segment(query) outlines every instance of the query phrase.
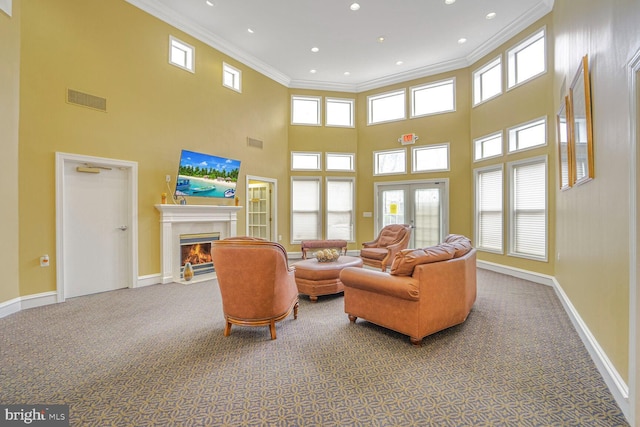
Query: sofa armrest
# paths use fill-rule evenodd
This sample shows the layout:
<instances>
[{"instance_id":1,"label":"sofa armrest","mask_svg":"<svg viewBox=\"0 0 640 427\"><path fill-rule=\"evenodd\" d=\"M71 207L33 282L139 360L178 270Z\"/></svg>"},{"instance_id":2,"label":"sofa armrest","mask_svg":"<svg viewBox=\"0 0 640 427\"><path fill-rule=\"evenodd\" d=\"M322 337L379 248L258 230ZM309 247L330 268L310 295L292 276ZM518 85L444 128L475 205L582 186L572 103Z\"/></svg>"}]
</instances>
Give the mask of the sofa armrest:
<instances>
[{"instance_id":1,"label":"sofa armrest","mask_svg":"<svg viewBox=\"0 0 640 427\"><path fill-rule=\"evenodd\" d=\"M419 299L418 282L410 276L393 276L384 272L352 267L347 267L340 272L340 279L345 287L349 287L394 297L402 299L414 301Z\"/></svg>"}]
</instances>

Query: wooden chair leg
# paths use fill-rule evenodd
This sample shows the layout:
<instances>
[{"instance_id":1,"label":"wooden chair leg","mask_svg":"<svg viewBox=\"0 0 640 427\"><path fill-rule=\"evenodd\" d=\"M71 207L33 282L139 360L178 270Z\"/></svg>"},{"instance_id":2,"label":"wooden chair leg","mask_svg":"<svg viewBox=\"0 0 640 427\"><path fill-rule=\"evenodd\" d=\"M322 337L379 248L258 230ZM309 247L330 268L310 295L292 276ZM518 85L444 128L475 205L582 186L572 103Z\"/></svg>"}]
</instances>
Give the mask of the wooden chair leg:
<instances>
[{"instance_id":1,"label":"wooden chair leg","mask_svg":"<svg viewBox=\"0 0 640 427\"><path fill-rule=\"evenodd\" d=\"M348 317L350 321L350 323L355 323L357 319L357 317L350 314L349 313Z\"/></svg>"},{"instance_id":2,"label":"wooden chair leg","mask_svg":"<svg viewBox=\"0 0 640 427\"><path fill-rule=\"evenodd\" d=\"M297 319L298 316L298 312L299 304L297 301L294 307L294 319Z\"/></svg>"},{"instance_id":3,"label":"wooden chair leg","mask_svg":"<svg viewBox=\"0 0 640 427\"><path fill-rule=\"evenodd\" d=\"M232 326L231 322L227 321L226 324L224 332L224 336L227 337L230 335L231 326Z\"/></svg>"},{"instance_id":4,"label":"wooden chair leg","mask_svg":"<svg viewBox=\"0 0 640 427\"><path fill-rule=\"evenodd\" d=\"M276 339L276 335L275 322L274 320L271 320L270 324L269 328L270 326L271 339L274 340Z\"/></svg>"}]
</instances>

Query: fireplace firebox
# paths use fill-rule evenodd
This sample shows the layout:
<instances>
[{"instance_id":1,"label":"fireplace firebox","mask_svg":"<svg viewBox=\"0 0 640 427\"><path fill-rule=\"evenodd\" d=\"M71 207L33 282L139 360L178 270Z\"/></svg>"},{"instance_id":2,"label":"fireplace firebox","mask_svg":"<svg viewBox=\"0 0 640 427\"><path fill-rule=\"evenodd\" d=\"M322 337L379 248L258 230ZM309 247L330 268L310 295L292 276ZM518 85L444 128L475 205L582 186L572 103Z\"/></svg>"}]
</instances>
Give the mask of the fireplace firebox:
<instances>
[{"instance_id":1,"label":"fireplace firebox","mask_svg":"<svg viewBox=\"0 0 640 427\"><path fill-rule=\"evenodd\" d=\"M194 276L214 273L215 269L212 260L211 250L213 241L220 239L220 232L212 232L210 233L180 234L179 238L180 244L180 278L184 279L184 269L186 264L190 263L193 269Z\"/></svg>"}]
</instances>

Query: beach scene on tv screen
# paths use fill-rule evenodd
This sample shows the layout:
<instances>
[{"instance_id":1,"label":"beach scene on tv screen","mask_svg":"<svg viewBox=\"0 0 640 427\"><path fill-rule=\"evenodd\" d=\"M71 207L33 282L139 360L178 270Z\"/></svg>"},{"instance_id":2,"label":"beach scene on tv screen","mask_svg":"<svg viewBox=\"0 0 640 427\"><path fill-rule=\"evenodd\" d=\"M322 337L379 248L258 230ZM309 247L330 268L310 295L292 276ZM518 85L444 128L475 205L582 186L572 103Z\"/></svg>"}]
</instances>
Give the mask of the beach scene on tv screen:
<instances>
[{"instance_id":1,"label":"beach scene on tv screen","mask_svg":"<svg viewBox=\"0 0 640 427\"><path fill-rule=\"evenodd\" d=\"M182 150L178 175L176 182L176 195L202 197L210 197L231 198L235 197L235 192L240 166L240 161L186 150Z\"/></svg>"}]
</instances>

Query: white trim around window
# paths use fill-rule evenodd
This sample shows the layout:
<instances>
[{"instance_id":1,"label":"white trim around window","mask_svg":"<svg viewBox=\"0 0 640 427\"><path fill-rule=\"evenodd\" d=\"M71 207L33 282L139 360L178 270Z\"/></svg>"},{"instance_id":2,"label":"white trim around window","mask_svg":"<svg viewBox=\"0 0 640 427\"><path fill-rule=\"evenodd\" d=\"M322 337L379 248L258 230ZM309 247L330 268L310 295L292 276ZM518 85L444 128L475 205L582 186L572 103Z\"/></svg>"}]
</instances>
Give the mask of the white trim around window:
<instances>
[{"instance_id":1,"label":"white trim around window","mask_svg":"<svg viewBox=\"0 0 640 427\"><path fill-rule=\"evenodd\" d=\"M169 63L177 67L195 74L195 48L171 35L169 37Z\"/></svg>"},{"instance_id":2,"label":"white trim around window","mask_svg":"<svg viewBox=\"0 0 640 427\"><path fill-rule=\"evenodd\" d=\"M233 90L240 93L242 92L242 71L235 67L223 62L222 77L222 82L223 86Z\"/></svg>"},{"instance_id":3,"label":"white trim around window","mask_svg":"<svg viewBox=\"0 0 640 427\"><path fill-rule=\"evenodd\" d=\"M528 150L541 147L547 145L548 136L547 127L547 116L543 116L507 129L507 133L508 139L507 143L508 147L508 152L511 153Z\"/></svg>"},{"instance_id":4,"label":"white trim around window","mask_svg":"<svg viewBox=\"0 0 640 427\"><path fill-rule=\"evenodd\" d=\"M503 131L499 131L494 133L474 139L473 142L474 162L475 162L492 158L502 156L503 152Z\"/></svg>"},{"instance_id":5,"label":"white trim around window","mask_svg":"<svg viewBox=\"0 0 640 427\"><path fill-rule=\"evenodd\" d=\"M355 153L326 152L325 155L325 167L326 171L346 171L351 172L355 171Z\"/></svg>"},{"instance_id":6,"label":"white trim around window","mask_svg":"<svg viewBox=\"0 0 640 427\"><path fill-rule=\"evenodd\" d=\"M504 168L503 164L500 164L474 169L474 239L477 249L482 251L500 254L504 254L504 205L503 201L504 189Z\"/></svg>"},{"instance_id":7,"label":"white trim around window","mask_svg":"<svg viewBox=\"0 0 640 427\"><path fill-rule=\"evenodd\" d=\"M398 149L377 151L373 152L374 162L374 176L401 174L406 174L407 169L406 164L406 158L407 152L405 148Z\"/></svg>"},{"instance_id":8,"label":"white trim around window","mask_svg":"<svg viewBox=\"0 0 640 427\"><path fill-rule=\"evenodd\" d=\"M472 73L473 97L473 105L474 107L495 98L503 93L502 74L502 55L500 55L495 58Z\"/></svg>"},{"instance_id":9,"label":"white trim around window","mask_svg":"<svg viewBox=\"0 0 640 427\"><path fill-rule=\"evenodd\" d=\"M444 144L439 144L411 147L412 155L412 173L421 173L441 171L450 171L450 154L449 143L442 143Z\"/></svg>"},{"instance_id":10,"label":"white trim around window","mask_svg":"<svg viewBox=\"0 0 640 427\"><path fill-rule=\"evenodd\" d=\"M367 125L371 125L402 120L406 119L406 88L374 95L367 96Z\"/></svg>"},{"instance_id":11,"label":"white trim around window","mask_svg":"<svg viewBox=\"0 0 640 427\"><path fill-rule=\"evenodd\" d=\"M546 28L547 27L543 27L520 43L507 51L506 55L507 59L507 90L510 90L546 73L547 69Z\"/></svg>"},{"instance_id":12,"label":"white trim around window","mask_svg":"<svg viewBox=\"0 0 640 427\"><path fill-rule=\"evenodd\" d=\"M429 83L423 85L410 87L411 118L414 118L457 111L456 110L456 80L455 77L444 80Z\"/></svg>"},{"instance_id":13,"label":"white trim around window","mask_svg":"<svg viewBox=\"0 0 640 427\"><path fill-rule=\"evenodd\" d=\"M291 125L321 126L321 107L322 97L311 96L291 95Z\"/></svg>"},{"instance_id":14,"label":"white trim around window","mask_svg":"<svg viewBox=\"0 0 640 427\"><path fill-rule=\"evenodd\" d=\"M322 182L320 177L291 177L291 244L298 244L303 240L317 240L321 239L322 225L321 184Z\"/></svg>"},{"instance_id":15,"label":"white trim around window","mask_svg":"<svg viewBox=\"0 0 640 427\"><path fill-rule=\"evenodd\" d=\"M328 127L338 127L355 128L354 120L355 100L356 99L344 98L325 97L325 125Z\"/></svg>"},{"instance_id":16,"label":"white trim around window","mask_svg":"<svg viewBox=\"0 0 640 427\"><path fill-rule=\"evenodd\" d=\"M327 239L331 240L336 239L344 240L351 242L355 242L355 178L349 177L326 177L326 194L325 198L326 214L325 220L326 228L325 234Z\"/></svg>"},{"instance_id":17,"label":"white trim around window","mask_svg":"<svg viewBox=\"0 0 640 427\"><path fill-rule=\"evenodd\" d=\"M291 171L320 171L322 168L321 163L321 159L322 153L318 152L299 152L291 151Z\"/></svg>"},{"instance_id":18,"label":"white trim around window","mask_svg":"<svg viewBox=\"0 0 640 427\"><path fill-rule=\"evenodd\" d=\"M508 240L508 255L547 262L548 252L548 160L546 155L544 155L507 163L507 169L509 185L509 217Z\"/></svg>"}]
</instances>

